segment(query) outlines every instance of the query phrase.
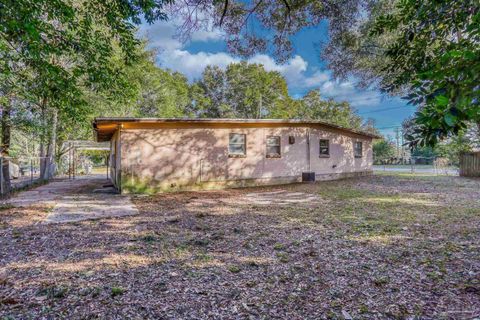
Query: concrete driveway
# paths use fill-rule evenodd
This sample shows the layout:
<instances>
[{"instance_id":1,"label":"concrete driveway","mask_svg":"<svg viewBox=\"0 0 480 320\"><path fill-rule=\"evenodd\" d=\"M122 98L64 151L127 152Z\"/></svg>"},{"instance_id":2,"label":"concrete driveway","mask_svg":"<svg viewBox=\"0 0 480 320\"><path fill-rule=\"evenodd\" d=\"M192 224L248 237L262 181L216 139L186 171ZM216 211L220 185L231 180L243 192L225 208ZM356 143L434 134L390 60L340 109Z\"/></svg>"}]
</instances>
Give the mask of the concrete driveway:
<instances>
[{"instance_id":1,"label":"concrete driveway","mask_svg":"<svg viewBox=\"0 0 480 320\"><path fill-rule=\"evenodd\" d=\"M117 217L138 214L138 210L130 200L129 196L108 193L108 189L103 187L109 183L106 179L104 175L89 175L76 178L75 180L63 179L56 179L49 183L27 191L21 192L17 194L5 203L19 207L32 206L37 205L52 206L52 210L48 214L45 219L45 223L54 223L73 222L92 219L97 219L109 217Z\"/></svg>"}]
</instances>

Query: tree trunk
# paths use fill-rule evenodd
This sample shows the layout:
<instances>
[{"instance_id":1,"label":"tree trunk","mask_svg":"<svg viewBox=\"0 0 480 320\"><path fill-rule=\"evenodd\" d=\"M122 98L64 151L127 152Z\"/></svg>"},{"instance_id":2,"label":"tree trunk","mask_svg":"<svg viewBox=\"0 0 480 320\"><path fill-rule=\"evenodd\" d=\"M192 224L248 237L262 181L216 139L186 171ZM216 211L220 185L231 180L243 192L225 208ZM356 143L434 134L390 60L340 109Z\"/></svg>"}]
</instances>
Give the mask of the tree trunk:
<instances>
[{"instance_id":1,"label":"tree trunk","mask_svg":"<svg viewBox=\"0 0 480 320\"><path fill-rule=\"evenodd\" d=\"M48 180L55 174L53 165L55 164L56 139L57 135L58 111L54 108L52 114L51 128L49 136L49 139L46 151L45 160L45 168L43 178L41 179Z\"/></svg>"},{"instance_id":2,"label":"tree trunk","mask_svg":"<svg viewBox=\"0 0 480 320\"><path fill-rule=\"evenodd\" d=\"M44 178L46 169L45 146L47 143L47 136L46 132L47 130L46 109L46 98L44 98L40 106L41 108L41 123L40 144L39 153L40 173L39 177L42 181Z\"/></svg>"},{"instance_id":3,"label":"tree trunk","mask_svg":"<svg viewBox=\"0 0 480 320\"><path fill-rule=\"evenodd\" d=\"M1 152L2 162L2 180L0 183L3 183L3 194L8 194L11 190L9 163L10 163L9 158L8 160L10 146L11 134L11 99L4 108L2 114L1 122L2 132L1 140L2 144Z\"/></svg>"}]
</instances>

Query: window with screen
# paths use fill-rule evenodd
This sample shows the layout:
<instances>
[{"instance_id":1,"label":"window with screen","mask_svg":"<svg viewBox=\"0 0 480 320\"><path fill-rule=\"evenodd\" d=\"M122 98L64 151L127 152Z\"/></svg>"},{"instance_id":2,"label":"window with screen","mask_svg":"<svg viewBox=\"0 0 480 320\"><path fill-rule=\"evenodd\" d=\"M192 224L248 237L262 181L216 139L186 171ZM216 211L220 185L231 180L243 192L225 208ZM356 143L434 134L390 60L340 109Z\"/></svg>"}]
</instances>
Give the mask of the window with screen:
<instances>
[{"instance_id":1,"label":"window with screen","mask_svg":"<svg viewBox=\"0 0 480 320\"><path fill-rule=\"evenodd\" d=\"M267 136L266 143L266 156L269 158L277 158L281 156L281 143L280 136Z\"/></svg>"},{"instance_id":2,"label":"window with screen","mask_svg":"<svg viewBox=\"0 0 480 320\"><path fill-rule=\"evenodd\" d=\"M329 140L325 139L320 139L319 142L319 153L320 157L329 157L330 153L329 146Z\"/></svg>"},{"instance_id":3,"label":"window with screen","mask_svg":"<svg viewBox=\"0 0 480 320\"><path fill-rule=\"evenodd\" d=\"M361 158L363 153L363 147L362 142L355 142L354 147L354 154L356 158Z\"/></svg>"},{"instance_id":4,"label":"window with screen","mask_svg":"<svg viewBox=\"0 0 480 320\"><path fill-rule=\"evenodd\" d=\"M244 134L232 133L229 136L229 156L238 157L246 156L246 135Z\"/></svg>"}]
</instances>

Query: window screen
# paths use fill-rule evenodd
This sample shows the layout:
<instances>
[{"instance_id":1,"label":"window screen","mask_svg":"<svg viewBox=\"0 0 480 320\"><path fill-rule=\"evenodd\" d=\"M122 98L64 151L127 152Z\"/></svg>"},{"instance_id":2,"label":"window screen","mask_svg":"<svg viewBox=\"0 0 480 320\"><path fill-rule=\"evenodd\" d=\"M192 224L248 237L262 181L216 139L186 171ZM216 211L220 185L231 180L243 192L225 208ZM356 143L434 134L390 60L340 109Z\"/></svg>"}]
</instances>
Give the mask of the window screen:
<instances>
[{"instance_id":1,"label":"window screen","mask_svg":"<svg viewBox=\"0 0 480 320\"><path fill-rule=\"evenodd\" d=\"M325 157L329 156L329 140L324 139L320 139L319 142L319 153L321 157Z\"/></svg>"},{"instance_id":2,"label":"window screen","mask_svg":"<svg viewBox=\"0 0 480 320\"><path fill-rule=\"evenodd\" d=\"M229 155L246 155L246 134L231 133L229 137Z\"/></svg>"},{"instance_id":3,"label":"window screen","mask_svg":"<svg viewBox=\"0 0 480 320\"><path fill-rule=\"evenodd\" d=\"M267 136L266 141L266 153L267 157L279 157L281 154L281 143L280 136Z\"/></svg>"},{"instance_id":4,"label":"window screen","mask_svg":"<svg viewBox=\"0 0 480 320\"><path fill-rule=\"evenodd\" d=\"M363 149L362 142L355 142L354 147L354 153L355 157L359 158L362 157L363 151Z\"/></svg>"}]
</instances>

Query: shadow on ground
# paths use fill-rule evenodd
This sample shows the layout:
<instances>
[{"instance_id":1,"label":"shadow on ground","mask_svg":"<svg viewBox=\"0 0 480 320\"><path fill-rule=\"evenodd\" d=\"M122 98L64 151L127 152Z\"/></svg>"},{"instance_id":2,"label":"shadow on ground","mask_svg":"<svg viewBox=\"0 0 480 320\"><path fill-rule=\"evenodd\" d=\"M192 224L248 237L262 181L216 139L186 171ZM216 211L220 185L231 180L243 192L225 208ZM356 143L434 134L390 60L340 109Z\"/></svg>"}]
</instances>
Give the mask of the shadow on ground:
<instances>
[{"instance_id":1,"label":"shadow on ground","mask_svg":"<svg viewBox=\"0 0 480 320\"><path fill-rule=\"evenodd\" d=\"M7 208L0 213L0 255L0 315L18 318L199 318L342 318L347 314L357 319L405 318L415 316L426 318L467 318L477 315L480 302L479 197L480 181L460 178L420 178L384 175L355 179L312 184L202 192L189 192L133 198L141 214L135 216L50 225L22 223L42 214L35 208Z\"/></svg>"}]
</instances>

